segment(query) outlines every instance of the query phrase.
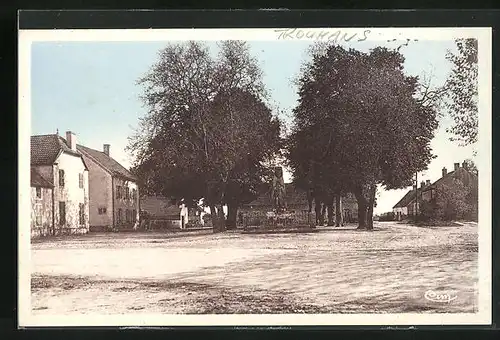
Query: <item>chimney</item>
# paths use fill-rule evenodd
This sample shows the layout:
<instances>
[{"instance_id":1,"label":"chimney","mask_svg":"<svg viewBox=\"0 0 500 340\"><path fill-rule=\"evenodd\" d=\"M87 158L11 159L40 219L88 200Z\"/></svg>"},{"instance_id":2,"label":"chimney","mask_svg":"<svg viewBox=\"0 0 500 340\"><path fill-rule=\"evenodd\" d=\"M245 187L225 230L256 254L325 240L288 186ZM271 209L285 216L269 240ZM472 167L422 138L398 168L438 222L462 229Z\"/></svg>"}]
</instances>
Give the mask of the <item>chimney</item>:
<instances>
[{"instance_id":1,"label":"chimney","mask_svg":"<svg viewBox=\"0 0 500 340\"><path fill-rule=\"evenodd\" d=\"M109 158L110 154L110 144L104 144L103 147L103 151Z\"/></svg>"},{"instance_id":2,"label":"chimney","mask_svg":"<svg viewBox=\"0 0 500 340\"><path fill-rule=\"evenodd\" d=\"M413 190L416 190L417 189L417 185L415 183L413 186Z\"/></svg>"},{"instance_id":3,"label":"chimney","mask_svg":"<svg viewBox=\"0 0 500 340\"><path fill-rule=\"evenodd\" d=\"M66 141L68 146L71 150L76 151L76 134L70 131L67 131L66 134Z\"/></svg>"},{"instance_id":4,"label":"chimney","mask_svg":"<svg viewBox=\"0 0 500 340\"><path fill-rule=\"evenodd\" d=\"M431 184L430 180L426 180L426 186L429 186Z\"/></svg>"},{"instance_id":5,"label":"chimney","mask_svg":"<svg viewBox=\"0 0 500 340\"><path fill-rule=\"evenodd\" d=\"M422 181L421 184L421 188L424 188L425 186L425 181Z\"/></svg>"},{"instance_id":6,"label":"chimney","mask_svg":"<svg viewBox=\"0 0 500 340\"><path fill-rule=\"evenodd\" d=\"M442 177L446 176L447 175L447 171L446 167L443 167L442 170Z\"/></svg>"},{"instance_id":7,"label":"chimney","mask_svg":"<svg viewBox=\"0 0 500 340\"><path fill-rule=\"evenodd\" d=\"M460 167L460 163L454 163L454 171L457 171Z\"/></svg>"},{"instance_id":8,"label":"chimney","mask_svg":"<svg viewBox=\"0 0 500 340\"><path fill-rule=\"evenodd\" d=\"M466 162L465 160L462 164L462 167L467 170L468 167Z\"/></svg>"}]
</instances>

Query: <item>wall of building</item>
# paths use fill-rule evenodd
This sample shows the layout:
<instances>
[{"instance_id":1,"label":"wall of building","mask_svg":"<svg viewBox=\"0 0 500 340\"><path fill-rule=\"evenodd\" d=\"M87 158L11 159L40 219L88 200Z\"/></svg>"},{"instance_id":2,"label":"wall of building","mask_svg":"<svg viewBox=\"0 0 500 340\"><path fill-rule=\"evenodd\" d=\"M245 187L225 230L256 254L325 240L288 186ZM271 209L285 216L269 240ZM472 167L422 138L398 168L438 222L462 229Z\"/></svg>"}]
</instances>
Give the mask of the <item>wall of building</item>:
<instances>
[{"instance_id":1,"label":"wall of building","mask_svg":"<svg viewBox=\"0 0 500 340\"><path fill-rule=\"evenodd\" d=\"M113 179L114 207L114 227L117 229L128 229L137 228L139 225L139 189L137 183L114 176ZM135 199L132 198L132 192L135 188L136 192ZM125 192L127 187L130 193L127 199ZM129 219L127 222L127 211L129 211ZM121 190L121 194L117 191Z\"/></svg>"},{"instance_id":2,"label":"wall of building","mask_svg":"<svg viewBox=\"0 0 500 340\"><path fill-rule=\"evenodd\" d=\"M396 207L398 208L393 208L393 213L394 213L397 220L401 220L405 218L408 214L408 211L407 207Z\"/></svg>"},{"instance_id":3,"label":"wall of building","mask_svg":"<svg viewBox=\"0 0 500 340\"><path fill-rule=\"evenodd\" d=\"M44 236L48 236L53 234L53 213L52 188L39 188L41 193L41 197L37 197L37 190L35 187L31 187L31 238L41 237Z\"/></svg>"},{"instance_id":4,"label":"wall of building","mask_svg":"<svg viewBox=\"0 0 500 340\"><path fill-rule=\"evenodd\" d=\"M111 174L106 171L91 158L84 155L85 162L89 170L89 217L90 231L102 231L111 229L113 226L113 199L112 178Z\"/></svg>"},{"instance_id":5,"label":"wall of building","mask_svg":"<svg viewBox=\"0 0 500 340\"><path fill-rule=\"evenodd\" d=\"M88 173L81 158L73 155L62 153L57 160L53 170L55 187L54 190L55 203L54 207L55 225L54 227L56 235L63 234L81 234L89 232L89 188ZM65 210L66 220L64 224L59 213L59 202L65 202ZM59 186L59 170L64 170L64 186ZM83 204L84 214L84 221L80 224L80 204ZM79 185L79 174L83 174L83 189Z\"/></svg>"},{"instance_id":6,"label":"wall of building","mask_svg":"<svg viewBox=\"0 0 500 340\"><path fill-rule=\"evenodd\" d=\"M398 214L403 215L403 216L408 214L408 210L407 207L400 207L396 208L393 208L393 213L397 215Z\"/></svg>"},{"instance_id":7,"label":"wall of building","mask_svg":"<svg viewBox=\"0 0 500 340\"><path fill-rule=\"evenodd\" d=\"M427 190L423 192L422 191L422 196L421 196L423 201L429 201L433 199L435 195L435 189L432 188Z\"/></svg>"}]
</instances>

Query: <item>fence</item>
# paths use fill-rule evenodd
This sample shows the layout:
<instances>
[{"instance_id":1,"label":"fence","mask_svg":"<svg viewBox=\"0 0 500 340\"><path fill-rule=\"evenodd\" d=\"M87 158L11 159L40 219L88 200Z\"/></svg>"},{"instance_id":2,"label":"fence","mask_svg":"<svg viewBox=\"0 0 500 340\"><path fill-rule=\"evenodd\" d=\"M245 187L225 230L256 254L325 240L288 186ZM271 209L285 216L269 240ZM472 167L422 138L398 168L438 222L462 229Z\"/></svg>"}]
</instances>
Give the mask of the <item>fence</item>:
<instances>
[{"instance_id":1,"label":"fence","mask_svg":"<svg viewBox=\"0 0 500 340\"><path fill-rule=\"evenodd\" d=\"M315 223L314 217L308 211L288 212L277 214L273 212L262 212L246 212L243 217L243 227L277 228L313 227Z\"/></svg>"}]
</instances>

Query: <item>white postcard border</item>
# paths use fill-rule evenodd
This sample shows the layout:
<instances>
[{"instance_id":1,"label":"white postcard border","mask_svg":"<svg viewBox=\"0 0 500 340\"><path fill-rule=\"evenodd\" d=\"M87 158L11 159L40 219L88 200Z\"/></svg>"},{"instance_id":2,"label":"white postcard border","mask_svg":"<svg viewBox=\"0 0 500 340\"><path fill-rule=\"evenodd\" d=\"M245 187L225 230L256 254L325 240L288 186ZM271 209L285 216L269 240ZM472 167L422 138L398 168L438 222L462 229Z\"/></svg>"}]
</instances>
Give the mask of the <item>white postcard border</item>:
<instances>
[{"instance_id":1,"label":"white postcard border","mask_svg":"<svg viewBox=\"0 0 500 340\"><path fill-rule=\"evenodd\" d=\"M469 37L479 39L479 148L477 165L480 173L479 180L479 242L478 267L479 276L478 287L479 293L477 313L450 314L442 313L430 314L341 314L203 315L174 315L142 314L112 315L66 315L38 316L31 313L31 279L30 214L30 177L29 164L31 125L31 46L32 42L51 41L140 41L225 40L235 39L239 40L270 41L280 38L279 33L273 29L149 29L125 30L19 30L19 90L18 165L19 169L18 224L18 321L20 327L42 326L224 326L345 325L444 325L448 324L475 325L491 325L491 262L492 258L491 251L491 111L491 81L492 63L491 28L476 27L472 28L368 28L300 28L305 32L316 32L316 38L323 31L322 38L339 30L344 34L362 33L366 30L370 30L369 41L377 41L394 39L447 40ZM302 38L293 40L315 40L302 33Z\"/></svg>"}]
</instances>

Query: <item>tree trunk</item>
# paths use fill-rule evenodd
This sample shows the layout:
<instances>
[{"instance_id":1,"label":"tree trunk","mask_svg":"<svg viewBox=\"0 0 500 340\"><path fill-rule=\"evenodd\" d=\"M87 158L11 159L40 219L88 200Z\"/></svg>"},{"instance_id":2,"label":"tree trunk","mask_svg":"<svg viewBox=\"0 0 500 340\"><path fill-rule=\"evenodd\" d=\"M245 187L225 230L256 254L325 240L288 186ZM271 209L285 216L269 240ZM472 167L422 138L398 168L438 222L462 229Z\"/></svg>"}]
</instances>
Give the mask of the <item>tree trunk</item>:
<instances>
[{"instance_id":1,"label":"tree trunk","mask_svg":"<svg viewBox=\"0 0 500 340\"><path fill-rule=\"evenodd\" d=\"M227 208L228 206L228 214L226 222L226 229L228 230L232 230L236 229L237 221L237 216L238 204L235 202L230 202L232 203L228 203Z\"/></svg>"},{"instance_id":2,"label":"tree trunk","mask_svg":"<svg viewBox=\"0 0 500 340\"><path fill-rule=\"evenodd\" d=\"M310 213L312 212L313 198L309 190L307 195L308 205L308 212Z\"/></svg>"},{"instance_id":3,"label":"tree trunk","mask_svg":"<svg viewBox=\"0 0 500 340\"><path fill-rule=\"evenodd\" d=\"M323 226L324 225L326 210L327 206L323 201L321 208L320 222L320 226Z\"/></svg>"},{"instance_id":4,"label":"tree trunk","mask_svg":"<svg viewBox=\"0 0 500 340\"><path fill-rule=\"evenodd\" d=\"M218 216L217 211L215 206L211 205L210 206L210 211L211 215L213 232L215 233L219 232L219 227Z\"/></svg>"},{"instance_id":5,"label":"tree trunk","mask_svg":"<svg viewBox=\"0 0 500 340\"><path fill-rule=\"evenodd\" d=\"M360 187L355 193L358 205L358 229L367 229L367 223L366 219L367 213L367 207L368 205L365 196L363 195L363 191Z\"/></svg>"},{"instance_id":6,"label":"tree trunk","mask_svg":"<svg viewBox=\"0 0 500 340\"><path fill-rule=\"evenodd\" d=\"M327 210L328 221L327 224L329 226L333 226L335 225L334 216L334 205L335 199L334 201L333 197L328 201Z\"/></svg>"},{"instance_id":7,"label":"tree trunk","mask_svg":"<svg viewBox=\"0 0 500 340\"><path fill-rule=\"evenodd\" d=\"M217 207L218 223L218 231L221 232L225 231L225 218L222 204L221 204Z\"/></svg>"},{"instance_id":8,"label":"tree trunk","mask_svg":"<svg viewBox=\"0 0 500 340\"><path fill-rule=\"evenodd\" d=\"M375 200L376 188L376 184L371 184L369 185L365 185L358 189L355 194L358 204L358 229L373 230L373 208Z\"/></svg>"},{"instance_id":9,"label":"tree trunk","mask_svg":"<svg viewBox=\"0 0 500 340\"><path fill-rule=\"evenodd\" d=\"M358 201L358 229L367 229L366 216L367 215L366 212L367 208L366 207L366 203L364 202L364 198L363 198Z\"/></svg>"},{"instance_id":10,"label":"tree trunk","mask_svg":"<svg viewBox=\"0 0 500 340\"><path fill-rule=\"evenodd\" d=\"M373 230L373 213L375 200L376 190L376 186L372 185L369 190L369 195L367 211L367 229L369 230Z\"/></svg>"},{"instance_id":11,"label":"tree trunk","mask_svg":"<svg viewBox=\"0 0 500 340\"><path fill-rule=\"evenodd\" d=\"M368 230L372 230L373 228L373 205L372 207L369 203L368 205L366 215L366 229Z\"/></svg>"},{"instance_id":12,"label":"tree trunk","mask_svg":"<svg viewBox=\"0 0 500 340\"><path fill-rule=\"evenodd\" d=\"M320 203L319 199L315 198L315 215L316 221L315 225L317 226L320 225L321 213L321 201Z\"/></svg>"},{"instance_id":13,"label":"tree trunk","mask_svg":"<svg viewBox=\"0 0 500 340\"><path fill-rule=\"evenodd\" d=\"M336 227L339 227L343 225L342 203L342 199L341 195L336 195L335 200L335 204L336 222Z\"/></svg>"}]
</instances>

